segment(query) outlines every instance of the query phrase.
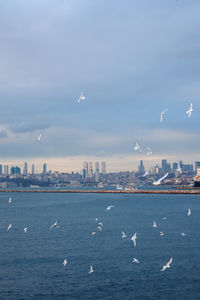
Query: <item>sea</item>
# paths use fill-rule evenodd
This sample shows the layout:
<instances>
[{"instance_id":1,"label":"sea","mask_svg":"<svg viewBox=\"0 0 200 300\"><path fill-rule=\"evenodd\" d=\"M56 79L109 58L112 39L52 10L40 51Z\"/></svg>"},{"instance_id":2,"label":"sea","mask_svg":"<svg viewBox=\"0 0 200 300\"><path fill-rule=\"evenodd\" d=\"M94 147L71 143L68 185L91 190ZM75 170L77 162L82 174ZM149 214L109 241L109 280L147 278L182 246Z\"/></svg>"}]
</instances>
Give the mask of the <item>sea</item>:
<instances>
[{"instance_id":1,"label":"sea","mask_svg":"<svg viewBox=\"0 0 200 300\"><path fill-rule=\"evenodd\" d=\"M200 195L129 194L41 193L8 193L0 193L0 299L19 300L42 300L85 299L89 300L102 299L116 300L137 299L200 299ZM161 271L172 256L171 268ZM137 243L135 248L131 237L137 232ZM98 228L98 223L103 223L101 232ZM191 208L191 215L187 216L188 208ZM89 273L91 264L95 272ZM115 206L106 212L106 209L110 205ZM127 238L122 238L122 231L126 234ZM140 263L132 263L135 257ZM62 265L65 258L67 262L66 266ZM58 226L51 227L58 220ZM157 228L152 226L155 220ZM13 202L8 203L9 196ZM7 230L10 223L12 228ZM27 226L27 233L23 231ZM97 233L92 235L92 231ZM161 237L160 232L164 233Z\"/></svg>"}]
</instances>

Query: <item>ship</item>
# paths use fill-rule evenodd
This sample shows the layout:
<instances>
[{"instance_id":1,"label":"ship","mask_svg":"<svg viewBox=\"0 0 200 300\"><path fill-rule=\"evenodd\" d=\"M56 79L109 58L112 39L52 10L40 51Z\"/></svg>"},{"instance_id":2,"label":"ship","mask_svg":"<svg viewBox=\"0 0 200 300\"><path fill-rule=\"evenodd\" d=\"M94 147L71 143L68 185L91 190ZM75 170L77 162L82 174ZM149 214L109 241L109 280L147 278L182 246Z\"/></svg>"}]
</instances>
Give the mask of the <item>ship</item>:
<instances>
[{"instance_id":1,"label":"ship","mask_svg":"<svg viewBox=\"0 0 200 300\"><path fill-rule=\"evenodd\" d=\"M200 169L197 169L197 174L194 178L194 187L200 187Z\"/></svg>"}]
</instances>

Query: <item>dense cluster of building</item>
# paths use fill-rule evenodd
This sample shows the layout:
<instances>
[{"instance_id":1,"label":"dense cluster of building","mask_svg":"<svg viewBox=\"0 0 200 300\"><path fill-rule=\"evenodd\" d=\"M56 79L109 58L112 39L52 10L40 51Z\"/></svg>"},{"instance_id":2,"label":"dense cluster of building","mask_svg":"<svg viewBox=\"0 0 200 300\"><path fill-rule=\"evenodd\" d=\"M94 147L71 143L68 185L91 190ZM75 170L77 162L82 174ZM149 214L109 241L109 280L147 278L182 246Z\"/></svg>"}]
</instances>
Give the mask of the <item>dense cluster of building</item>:
<instances>
[{"instance_id":1,"label":"dense cluster of building","mask_svg":"<svg viewBox=\"0 0 200 300\"><path fill-rule=\"evenodd\" d=\"M92 186L103 187L108 186L116 186L120 185L125 186L151 185L152 182L167 172L170 173L165 181L165 184L182 185L191 183L198 169L200 169L200 161L196 161L194 164L185 164L181 161L172 164L168 163L166 159L163 159L160 166L156 165L148 170L147 175L143 176L147 170L144 165L141 159L137 172L123 172L107 173L106 168L106 161L98 162L84 162L81 172L73 172L69 173L63 172L54 172L47 170L47 165L45 162L43 165L42 171L39 172L33 163L29 171L28 162L25 162L23 168L16 166L0 165L0 188L15 187L35 187L46 186L59 187Z\"/></svg>"}]
</instances>

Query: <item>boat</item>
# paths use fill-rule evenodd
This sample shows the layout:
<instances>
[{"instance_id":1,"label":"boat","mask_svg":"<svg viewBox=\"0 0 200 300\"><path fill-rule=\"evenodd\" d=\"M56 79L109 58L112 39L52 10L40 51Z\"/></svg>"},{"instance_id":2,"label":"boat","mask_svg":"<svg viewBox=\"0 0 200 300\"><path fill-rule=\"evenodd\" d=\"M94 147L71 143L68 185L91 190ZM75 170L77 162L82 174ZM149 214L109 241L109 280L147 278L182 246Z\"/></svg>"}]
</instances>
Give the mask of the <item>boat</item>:
<instances>
[{"instance_id":1,"label":"boat","mask_svg":"<svg viewBox=\"0 0 200 300\"><path fill-rule=\"evenodd\" d=\"M197 174L194 178L194 187L200 187L200 169L197 169Z\"/></svg>"},{"instance_id":2,"label":"boat","mask_svg":"<svg viewBox=\"0 0 200 300\"><path fill-rule=\"evenodd\" d=\"M116 188L118 190L123 190L123 187L121 185L117 185Z\"/></svg>"}]
</instances>

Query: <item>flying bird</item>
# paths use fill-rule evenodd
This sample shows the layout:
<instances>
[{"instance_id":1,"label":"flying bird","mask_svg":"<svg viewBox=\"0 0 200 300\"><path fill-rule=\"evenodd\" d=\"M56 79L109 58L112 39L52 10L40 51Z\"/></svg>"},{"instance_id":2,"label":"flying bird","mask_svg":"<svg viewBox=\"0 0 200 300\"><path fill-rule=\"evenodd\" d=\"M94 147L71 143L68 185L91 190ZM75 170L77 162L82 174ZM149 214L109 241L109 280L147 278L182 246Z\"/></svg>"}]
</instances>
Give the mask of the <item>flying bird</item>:
<instances>
[{"instance_id":1,"label":"flying bird","mask_svg":"<svg viewBox=\"0 0 200 300\"><path fill-rule=\"evenodd\" d=\"M172 262L172 256L170 259L166 264L166 266L165 264L161 270L161 271L165 271L168 267L169 269Z\"/></svg>"},{"instance_id":2,"label":"flying bird","mask_svg":"<svg viewBox=\"0 0 200 300\"><path fill-rule=\"evenodd\" d=\"M41 138L42 138L42 134L40 133L38 137L36 138L36 142L40 142Z\"/></svg>"},{"instance_id":3,"label":"flying bird","mask_svg":"<svg viewBox=\"0 0 200 300\"><path fill-rule=\"evenodd\" d=\"M90 265L90 269L88 273L90 274L94 272L94 270L92 265Z\"/></svg>"},{"instance_id":4,"label":"flying bird","mask_svg":"<svg viewBox=\"0 0 200 300\"><path fill-rule=\"evenodd\" d=\"M152 155L152 150L148 147L147 146L147 150L146 154L148 155Z\"/></svg>"},{"instance_id":5,"label":"flying bird","mask_svg":"<svg viewBox=\"0 0 200 300\"><path fill-rule=\"evenodd\" d=\"M131 240L133 241L134 247L136 247L136 245L137 233L136 233L132 236Z\"/></svg>"},{"instance_id":6,"label":"flying bird","mask_svg":"<svg viewBox=\"0 0 200 300\"><path fill-rule=\"evenodd\" d=\"M133 263L140 263L138 259L134 258L133 261Z\"/></svg>"},{"instance_id":7,"label":"flying bird","mask_svg":"<svg viewBox=\"0 0 200 300\"><path fill-rule=\"evenodd\" d=\"M59 227L58 223L59 225L59 223L58 219L55 223L50 226L50 230L54 228L55 227Z\"/></svg>"},{"instance_id":8,"label":"flying bird","mask_svg":"<svg viewBox=\"0 0 200 300\"><path fill-rule=\"evenodd\" d=\"M186 236L186 234L185 233L181 233L182 236Z\"/></svg>"},{"instance_id":9,"label":"flying bird","mask_svg":"<svg viewBox=\"0 0 200 300\"><path fill-rule=\"evenodd\" d=\"M127 236L122 230L122 238L126 238Z\"/></svg>"},{"instance_id":10,"label":"flying bird","mask_svg":"<svg viewBox=\"0 0 200 300\"><path fill-rule=\"evenodd\" d=\"M110 211L110 209L116 207L112 205L109 206L106 208L106 211Z\"/></svg>"},{"instance_id":11,"label":"flying bird","mask_svg":"<svg viewBox=\"0 0 200 300\"><path fill-rule=\"evenodd\" d=\"M150 172L148 169L144 174L143 177L146 177Z\"/></svg>"},{"instance_id":12,"label":"flying bird","mask_svg":"<svg viewBox=\"0 0 200 300\"><path fill-rule=\"evenodd\" d=\"M163 180L168 176L168 173L166 173L163 177L158 180L153 182L152 184L158 186L156 185L160 185Z\"/></svg>"},{"instance_id":13,"label":"flying bird","mask_svg":"<svg viewBox=\"0 0 200 300\"><path fill-rule=\"evenodd\" d=\"M13 202L12 201L11 197L9 197L8 202L9 203Z\"/></svg>"},{"instance_id":14,"label":"flying bird","mask_svg":"<svg viewBox=\"0 0 200 300\"><path fill-rule=\"evenodd\" d=\"M96 232L92 232L92 235L96 235Z\"/></svg>"},{"instance_id":15,"label":"flying bird","mask_svg":"<svg viewBox=\"0 0 200 300\"><path fill-rule=\"evenodd\" d=\"M166 110L162 111L160 115L160 123L164 122L163 121L163 117L164 115L168 110L167 108Z\"/></svg>"},{"instance_id":16,"label":"flying bird","mask_svg":"<svg viewBox=\"0 0 200 300\"><path fill-rule=\"evenodd\" d=\"M191 214L191 210L192 209L188 208L188 212L187 215L190 216Z\"/></svg>"},{"instance_id":17,"label":"flying bird","mask_svg":"<svg viewBox=\"0 0 200 300\"><path fill-rule=\"evenodd\" d=\"M99 231L102 231L102 228L103 227L99 226L97 227Z\"/></svg>"},{"instance_id":18,"label":"flying bird","mask_svg":"<svg viewBox=\"0 0 200 300\"><path fill-rule=\"evenodd\" d=\"M155 221L154 222L152 226L152 227L157 228L157 225Z\"/></svg>"},{"instance_id":19,"label":"flying bird","mask_svg":"<svg viewBox=\"0 0 200 300\"><path fill-rule=\"evenodd\" d=\"M28 232L27 231L27 227L24 228L24 233Z\"/></svg>"},{"instance_id":20,"label":"flying bird","mask_svg":"<svg viewBox=\"0 0 200 300\"><path fill-rule=\"evenodd\" d=\"M12 226L10 223L7 229L8 232L11 228Z\"/></svg>"},{"instance_id":21,"label":"flying bird","mask_svg":"<svg viewBox=\"0 0 200 300\"><path fill-rule=\"evenodd\" d=\"M142 153L142 152L141 148L137 142L136 143L136 147L135 145L134 150L140 152L138 153Z\"/></svg>"},{"instance_id":22,"label":"flying bird","mask_svg":"<svg viewBox=\"0 0 200 300\"><path fill-rule=\"evenodd\" d=\"M85 100L84 92L83 91L77 101L79 103L84 100Z\"/></svg>"},{"instance_id":23,"label":"flying bird","mask_svg":"<svg viewBox=\"0 0 200 300\"><path fill-rule=\"evenodd\" d=\"M186 114L188 115L188 118L190 118L193 111L193 107L192 103L191 103L189 108L187 112L186 110Z\"/></svg>"},{"instance_id":24,"label":"flying bird","mask_svg":"<svg viewBox=\"0 0 200 300\"><path fill-rule=\"evenodd\" d=\"M162 232L160 232L160 236L163 236L165 234Z\"/></svg>"},{"instance_id":25,"label":"flying bird","mask_svg":"<svg viewBox=\"0 0 200 300\"><path fill-rule=\"evenodd\" d=\"M62 263L64 267L65 267L68 262L65 258L63 262L64 263Z\"/></svg>"}]
</instances>

